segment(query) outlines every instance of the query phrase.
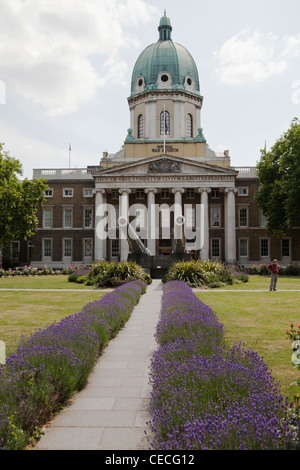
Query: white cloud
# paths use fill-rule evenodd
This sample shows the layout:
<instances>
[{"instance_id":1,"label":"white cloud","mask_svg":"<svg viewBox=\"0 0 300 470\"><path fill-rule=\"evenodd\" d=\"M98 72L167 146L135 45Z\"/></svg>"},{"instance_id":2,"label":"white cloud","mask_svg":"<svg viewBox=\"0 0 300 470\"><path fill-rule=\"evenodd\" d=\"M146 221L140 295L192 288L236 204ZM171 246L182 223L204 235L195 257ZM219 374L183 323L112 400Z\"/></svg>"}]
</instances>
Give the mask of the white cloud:
<instances>
[{"instance_id":1,"label":"white cloud","mask_svg":"<svg viewBox=\"0 0 300 470\"><path fill-rule=\"evenodd\" d=\"M120 84L124 83L127 72L126 63L120 54L126 48L139 45L133 34L124 33L125 27L149 21L151 15L154 9L142 0L1 0L0 11L0 52L1 74L9 92L43 107L49 116L65 115L75 112L81 104L88 102L95 96L99 87L104 86L108 80L117 80Z\"/></svg>"},{"instance_id":2,"label":"white cloud","mask_svg":"<svg viewBox=\"0 0 300 470\"><path fill-rule=\"evenodd\" d=\"M299 57L300 53L300 34L293 36L286 36L279 38L272 33L260 33L256 31L250 34L249 31L243 31L226 41L217 54L220 64L218 71L222 82L226 84L243 84L253 82L260 82L273 76L282 74L286 71L289 64L289 60Z\"/></svg>"}]
</instances>

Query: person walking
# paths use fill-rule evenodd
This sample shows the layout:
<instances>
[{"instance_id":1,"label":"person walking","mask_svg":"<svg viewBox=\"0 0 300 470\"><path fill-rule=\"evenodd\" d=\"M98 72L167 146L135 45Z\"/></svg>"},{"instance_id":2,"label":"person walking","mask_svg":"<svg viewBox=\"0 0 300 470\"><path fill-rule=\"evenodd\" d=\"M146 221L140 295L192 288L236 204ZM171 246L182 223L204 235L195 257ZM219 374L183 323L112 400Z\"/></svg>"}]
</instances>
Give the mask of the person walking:
<instances>
[{"instance_id":1,"label":"person walking","mask_svg":"<svg viewBox=\"0 0 300 470\"><path fill-rule=\"evenodd\" d=\"M271 274L270 291L276 291L277 280L278 280L279 267L277 259L274 259L272 263L270 263L267 267L268 270Z\"/></svg>"}]
</instances>

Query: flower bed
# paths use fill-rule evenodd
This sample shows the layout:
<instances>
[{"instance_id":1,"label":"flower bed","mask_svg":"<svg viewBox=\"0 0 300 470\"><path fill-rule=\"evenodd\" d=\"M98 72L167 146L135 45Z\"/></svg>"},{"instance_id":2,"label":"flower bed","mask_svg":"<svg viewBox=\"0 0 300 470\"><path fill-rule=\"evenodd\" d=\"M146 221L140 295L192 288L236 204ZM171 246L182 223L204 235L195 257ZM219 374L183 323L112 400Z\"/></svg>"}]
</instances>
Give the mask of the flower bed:
<instances>
[{"instance_id":1,"label":"flower bed","mask_svg":"<svg viewBox=\"0 0 300 470\"><path fill-rule=\"evenodd\" d=\"M128 319L134 306L138 303L141 295L145 292L146 284L140 281L134 281L115 289L104 296L98 301L92 302L86 305L81 312L70 315L44 329L38 330L29 337L22 340L16 352L7 358L5 365L0 365L0 449L23 449L28 442L29 437L34 435L35 431L49 419L52 413L60 409L72 395L84 386L91 371L102 350Z\"/></svg>"},{"instance_id":2,"label":"flower bed","mask_svg":"<svg viewBox=\"0 0 300 470\"><path fill-rule=\"evenodd\" d=\"M279 267L279 275L284 276L300 276L300 265L298 264L290 264L288 265ZM254 275L270 275L270 274L267 268L267 264L262 264L258 265L252 264L254 265L242 268L249 274Z\"/></svg>"},{"instance_id":3,"label":"flower bed","mask_svg":"<svg viewBox=\"0 0 300 470\"><path fill-rule=\"evenodd\" d=\"M30 276L53 275L59 275L64 274L64 275L68 274L69 275L73 273L79 272L79 271L84 269L84 266L76 267L73 264L69 267L65 267L61 269L55 269L47 267L46 265L41 268L37 268L30 266L18 267L14 269L8 268L10 269L5 270L1 268L0 271L0 277L11 277Z\"/></svg>"},{"instance_id":4,"label":"flower bed","mask_svg":"<svg viewBox=\"0 0 300 470\"><path fill-rule=\"evenodd\" d=\"M165 283L162 302L161 317L156 330L156 336L159 346L151 361L151 420L149 424L153 437L151 444L152 449L167 450L232 450L277 449L286 448L290 439L288 420L286 416L287 409L267 366L257 354L250 350L244 350L239 344L231 348L226 347L223 335L223 327L218 321L214 312L194 295L190 287L178 280Z\"/></svg>"}]
</instances>

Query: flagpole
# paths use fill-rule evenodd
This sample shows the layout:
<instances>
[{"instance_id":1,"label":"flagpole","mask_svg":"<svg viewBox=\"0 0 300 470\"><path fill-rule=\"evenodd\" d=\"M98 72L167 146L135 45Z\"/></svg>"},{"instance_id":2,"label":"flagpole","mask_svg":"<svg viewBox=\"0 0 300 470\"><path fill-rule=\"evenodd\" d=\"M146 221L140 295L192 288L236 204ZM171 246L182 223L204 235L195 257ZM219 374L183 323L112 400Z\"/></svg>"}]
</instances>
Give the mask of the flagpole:
<instances>
[{"instance_id":1,"label":"flagpole","mask_svg":"<svg viewBox=\"0 0 300 470\"><path fill-rule=\"evenodd\" d=\"M163 139L164 147L164 155L166 152L166 128L165 130L166 125L166 121L165 108L165 103L164 106L164 117L163 115L164 121L164 125L163 123L164 129Z\"/></svg>"},{"instance_id":2,"label":"flagpole","mask_svg":"<svg viewBox=\"0 0 300 470\"><path fill-rule=\"evenodd\" d=\"M71 145L69 142L69 169L70 167L70 163L71 149Z\"/></svg>"}]
</instances>

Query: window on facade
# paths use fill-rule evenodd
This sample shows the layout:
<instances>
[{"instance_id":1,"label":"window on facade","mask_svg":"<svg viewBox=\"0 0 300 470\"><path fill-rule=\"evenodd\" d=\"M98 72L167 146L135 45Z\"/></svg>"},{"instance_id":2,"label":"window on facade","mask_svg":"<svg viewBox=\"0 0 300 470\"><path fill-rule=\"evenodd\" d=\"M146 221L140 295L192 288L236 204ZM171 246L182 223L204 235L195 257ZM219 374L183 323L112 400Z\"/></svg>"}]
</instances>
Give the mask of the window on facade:
<instances>
[{"instance_id":1,"label":"window on facade","mask_svg":"<svg viewBox=\"0 0 300 470\"><path fill-rule=\"evenodd\" d=\"M248 187L239 187L238 190L238 195L241 196L248 196Z\"/></svg>"},{"instance_id":2,"label":"window on facade","mask_svg":"<svg viewBox=\"0 0 300 470\"><path fill-rule=\"evenodd\" d=\"M187 227L192 228L195 226L195 208L193 207L186 207L185 210L185 223Z\"/></svg>"},{"instance_id":3,"label":"window on facade","mask_svg":"<svg viewBox=\"0 0 300 470\"><path fill-rule=\"evenodd\" d=\"M282 239L282 257L290 257L290 240L288 239Z\"/></svg>"},{"instance_id":4,"label":"window on facade","mask_svg":"<svg viewBox=\"0 0 300 470\"><path fill-rule=\"evenodd\" d=\"M240 257L248 257L248 239L240 239L239 242L239 251Z\"/></svg>"},{"instance_id":5,"label":"window on facade","mask_svg":"<svg viewBox=\"0 0 300 470\"><path fill-rule=\"evenodd\" d=\"M83 249L84 257L92 257L92 239L84 239L83 242Z\"/></svg>"},{"instance_id":6,"label":"window on facade","mask_svg":"<svg viewBox=\"0 0 300 470\"><path fill-rule=\"evenodd\" d=\"M214 227L220 227L220 208L218 207L214 207L216 208L211 208L211 226Z\"/></svg>"},{"instance_id":7,"label":"window on facade","mask_svg":"<svg viewBox=\"0 0 300 470\"><path fill-rule=\"evenodd\" d=\"M265 216L263 214L261 208L260 211L260 215L259 213L260 221L260 227L265 228L267 224L267 220Z\"/></svg>"},{"instance_id":8,"label":"window on facade","mask_svg":"<svg viewBox=\"0 0 300 470\"><path fill-rule=\"evenodd\" d=\"M11 251L11 258L13 261L17 261L19 260L20 252L20 242L18 241L15 241L11 242L11 247L10 245Z\"/></svg>"},{"instance_id":9,"label":"window on facade","mask_svg":"<svg viewBox=\"0 0 300 470\"><path fill-rule=\"evenodd\" d=\"M195 193L194 189L187 189L186 194L186 198L189 199L193 199L195 197Z\"/></svg>"},{"instance_id":10,"label":"window on facade","mask_svg":"<svg viewBox=\"0 0 300 470\"><path fill-rule=\"evenodd\" d=\"M64 188L63 191L63 197L73 197L73 188Z\"/></svg>"},{"instance_id":11,"label":"window on facade","mask_svg":"<svg viewBox=\"0 0 300 470\"><path fill-rule=\"evenodd\" d=\"M93 197L93 189L91 188L83 188L83 196L86 197Z\"/></svg>"},{"instance_id":12,"label":"window on facade","mask_svg":"<svg viewBox=\"0 0 300 470\"><path fill-rule=\"evenodd\" d=\"M260 241L260 245L261 257L268 257L269 255L269 239L261 239Z\"/></svg>"},{"instance_id":13,"label":"window on facade","mask_svg":"<svg viewBox=\"0 0 300 470\"><path fill-rule=\"evenodd\" d=\"M43 242L43 257L52 257L52 239L44 239Z\"/></svg>"},{"instance_id":14,"label":"window on facade","mask_svg":"<svg viewBox=\"0 0 300 470\"><path fill-rule=\"evenodd\" d=\"M138 118L138 138L140 139L144 137L144 124L143 115L139 115Z\"/></svg>"},{"instance_id":15,"label":"window on facade","mask_svg":"<svg viewBox=\"0 0 300 470\"><path fill-rule=\"evenodd\" d=\"M168 111L162 111L160 117L160 134L163 135L169 135L170 133L170 115Z\"/></svg>"},{"instance_id":16,"label":"window on facade","mask_svg":"<svg viewBox=\"0 0 300 470\"><path fill-rule=\"evenodd\" d=\"M135 220L136 228L140 229L145 227L145 211L141 208L136 210L136 218Z\"/></svg>"},{"instance_id":17,"label":"window on facade","mask_svg":"<svg viewBox=\"0 0 300 470\"><path fill-rule=\"evenodd\" d=\"M193 119L191 114L187 114L187 137L189 138L193 138Z\"/></svg>"},{"instance_id":18,"label":"window on facade","mask_svg":"<svg viewBox=\"0 0 300 470\"><path fill-rule=\"evenodd\" d=\"M44 191L44 195L46 198L53 197L53 189L51 188L49 188Z\"/></svg>"},{"instance_id":19,"label":"window on facade","mask_svg":"<svg viewBox=\"0 0 300 470\"><path fill-rule=\"evenodd\" d=\"M72 240L70 239L64 239L63 242L63 256L66 257L71 257L72 255Z\"/></svg>"},{"instance_id":20,"label":"window on facade","mask_svg":"<svg viewBox=\"0 0 300 470\"><path fill-rule=\"evenodd\" d=\"M116 240L112 240L112 257L118 257L120 253L119 243L119 239L114 239Z\"/></svg>"},{"instance_id":21,"label":"window on facade","mask_svg":"<svg viewBox=\"0 0 300 470\"><path fill-rule=\"evenodd\" d=\"M215 188L217 189L212 189L211 192L211 197L214 198L219 198L219 189Z\"/></svg>"},{"instance_id":22,"label":"window on facade","mask_svg":"<svg viewBox=\"0 0 300 470\"><path fill-rule=\"evenodd\" d=\"M92 228L93 226L93 210L91 209L84 209L84 228Z\"/></svg>"},{"instance_id":23,"label":"window on facade","mask_svg":"<svg viewBox=\"0 0 300 470\"><path fill-rule=\"evenodd\" d=\"M161 197L165 199L168 199L170 197L170 193L168 189L162 189L161 193Z\"/></svg>"},{"instance_id":24,"label":"window on facade","mask_svg":"<svg viewBox=\"0 0 300 470\"><path fill-rule=\"evenodd\" d=\"M43 211L43 228L52 228L53 224L53 209L51 208L44 208Z\"/></svg>"},{"instance_id":25,"label":"window on facade","mask_svg":"<svg viewBox=\"0 0 300 470\"><path fill-rule=\"evenodd\" d=\"M212 239L211 242L211 253L213 258L220 258L221 253L220 250L220 239Z\"/></svg>"},{"instance_id":26,"label":"window on facade","mask_svg":"<svg viewBox=\"0 0 300 470\"><path fill-rule=\"evenodd\" d=\"M111 198L115 200L115 199L119 199L119 191L117 190L112 190L111 197Z\"/></svg>"},{"instance_id":27,"label":"window on facade","mask_svg":"<svg viewBox=\"0 0 300 470\"><path fill-rule=\"evenodd\" d=\"M143 189L137 189L136 192L136 198L139 199L143 199L145 197L145 193Z\"/></svg>"},{"instance_id":28,"label":"window on facade","mask_svg":"<svg viewBox=\"0 0 300 470\"><path fill-rule=\"evenodd\" d=\"M64 228L72 228L72 209L64 209Z\"/></svg>"},{"instance_id":29,"label":"window on facade","mask_svg":"<svg viewBox=\"0 0 300 470\"><path fill-rule=\"evenodd\" d=\"M248 223L248 212L247 208L239 208L239 226L242 227L247 227Z\"/></svg>"}]
</instances>

